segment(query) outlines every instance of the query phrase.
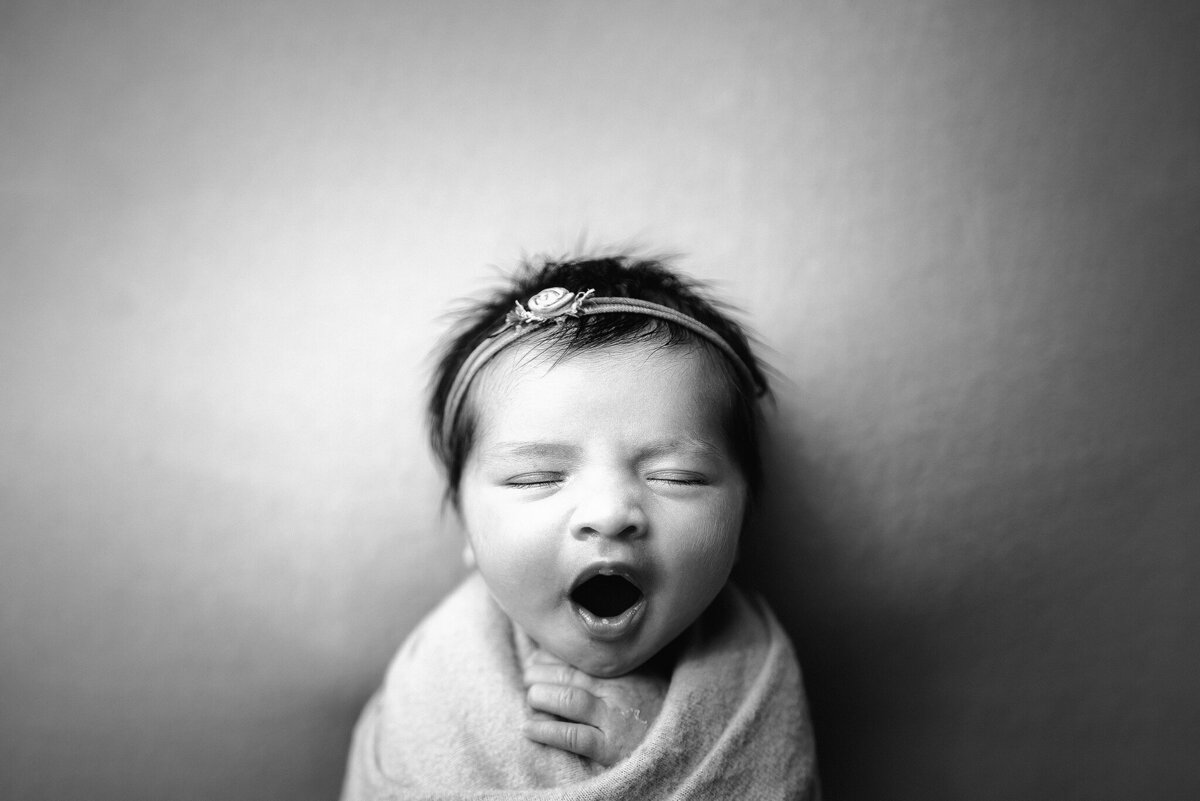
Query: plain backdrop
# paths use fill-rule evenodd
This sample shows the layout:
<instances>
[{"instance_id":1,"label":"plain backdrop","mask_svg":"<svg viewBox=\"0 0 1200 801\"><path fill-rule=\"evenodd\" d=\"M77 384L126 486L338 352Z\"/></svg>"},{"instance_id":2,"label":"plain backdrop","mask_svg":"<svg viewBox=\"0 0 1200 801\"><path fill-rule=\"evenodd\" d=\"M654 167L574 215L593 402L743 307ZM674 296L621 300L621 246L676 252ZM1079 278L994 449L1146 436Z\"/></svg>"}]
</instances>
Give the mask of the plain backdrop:
<instances>
[{"instance_id":1,"label":"plain backdrop","mask_svg":"<svg viewBox=\"0 0 1200 801\"><path fill-rule=\"evenodd\" d=\"M439 512L440 485L422 434L422 391L445 314L525 254L578 252L611 244L680 252L681 265L743 310L778 373L766 497L738 569L767 596L792 634L806 670L827 794L832 800L1200 798L1200 322L1200 6L1192 2L923 0L679 2L6 2L0 5L0 788L4 799L332 799L338 792L352 722L404 634L462 577L456 523Z\"/></svg>"}]
</instances>

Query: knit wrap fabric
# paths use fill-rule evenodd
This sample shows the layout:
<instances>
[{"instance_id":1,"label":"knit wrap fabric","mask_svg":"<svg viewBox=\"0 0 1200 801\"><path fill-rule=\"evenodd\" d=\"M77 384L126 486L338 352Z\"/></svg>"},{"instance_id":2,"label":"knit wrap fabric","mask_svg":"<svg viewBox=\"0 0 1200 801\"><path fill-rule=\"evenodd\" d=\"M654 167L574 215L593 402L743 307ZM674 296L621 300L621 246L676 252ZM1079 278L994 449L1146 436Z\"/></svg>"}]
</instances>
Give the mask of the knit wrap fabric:
<instances>
[{"instance_id":1,"label":"knit wrap fabric","mask_svg":"<svg viewBox=\"0 0 1200 801\"><path fill-rule=\"evenodd\" d=\"M587 801L683 799L804 800L819 798L814 745L797 661L787 636L763 601L728 585L688 632L659 715L634 753L608 769L575 755L530 741L519 730L527 712L522 672L522 637L492 600L479 574L472 574L420 624L400 649L389 668L384 685L369 702L356 727L342 797L342 801L447 801L454 799L549 801L564 799Z\"/></svg>"}]
</instances>

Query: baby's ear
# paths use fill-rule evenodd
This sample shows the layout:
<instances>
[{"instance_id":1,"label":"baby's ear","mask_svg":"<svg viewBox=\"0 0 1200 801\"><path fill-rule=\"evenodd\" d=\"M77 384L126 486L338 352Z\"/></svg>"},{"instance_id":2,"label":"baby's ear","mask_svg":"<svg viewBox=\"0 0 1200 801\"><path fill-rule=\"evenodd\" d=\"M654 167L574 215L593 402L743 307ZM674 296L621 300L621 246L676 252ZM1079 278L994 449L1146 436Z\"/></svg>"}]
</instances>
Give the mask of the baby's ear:
<instances>
[{"instance_id":1,"label":"baby's ear","mask_svg":"<svg viewBox=\"0 0 1200 801\"><path fill-rule=\"evenodd\" d=\"M474 549L468 538L464 542L462 554L462 561L467 570L473 570L476 565L476 559Z\"/></svg>"}]
</instances>

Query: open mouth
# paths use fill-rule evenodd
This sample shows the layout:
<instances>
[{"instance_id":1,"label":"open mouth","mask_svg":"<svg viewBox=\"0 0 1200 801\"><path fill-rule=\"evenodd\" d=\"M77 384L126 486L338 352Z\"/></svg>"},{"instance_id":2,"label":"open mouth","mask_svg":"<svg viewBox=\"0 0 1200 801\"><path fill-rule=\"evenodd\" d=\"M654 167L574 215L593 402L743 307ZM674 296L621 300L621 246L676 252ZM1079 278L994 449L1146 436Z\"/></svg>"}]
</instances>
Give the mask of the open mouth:
<instances>
[{"instance_id":1,"label":"open mouth","mask_svg":"<svg viewBox=\"0 0 1200 801\"><path fill-rule=\"evenodd\" d=\"M582 583L572 591L571 598L578 606L586 610L597 618L604 619L617 618L640 602L643 597L642 591L624 576L612 574L599 574Z\"/></svg>"}]
</instances>

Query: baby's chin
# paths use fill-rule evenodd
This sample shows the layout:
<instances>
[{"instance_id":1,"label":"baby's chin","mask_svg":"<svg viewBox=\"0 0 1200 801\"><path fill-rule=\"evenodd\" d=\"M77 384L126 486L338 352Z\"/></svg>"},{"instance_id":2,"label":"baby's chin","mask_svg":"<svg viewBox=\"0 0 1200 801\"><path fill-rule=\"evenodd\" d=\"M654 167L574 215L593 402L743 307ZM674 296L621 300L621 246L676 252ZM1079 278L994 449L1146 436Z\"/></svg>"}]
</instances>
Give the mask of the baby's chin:
<instances>
[{"instance_id":1,"label":"baby's chin","mask_svg":"<svg viewBox=\"0 0 1200 801\"><path fill-rule=\"evenodd\" d=\"M596 678L615 678L637 672L645 664L646 660L642 660L631 665L621 663L613 664L600 663L595 665L587 664L575 665L578 669Z\"/></svg>"},{"instance_id":2,"label":"baby's chin","mask_svg":"<svg viewBox=\"0 0 1200 801\"><path fill-rule=\"evenodd\" d=\"M569 643L556 642L551 638L538 639L524 631L532 650L524 659L528 662L557 663L565 664L596 678L615 678L635 672L653 658L653 654L639 654L635 652L622 652L611 647L598 648Z\"/></svg>"},{"instance_id":3,"label":"baby's chin","mask_svg":"<svg viewBox=\"0 0 1200 801\"><path fill-rule=\"evenodd\" d=\"M636 673L653 673L669 676L673 669L677 653L676 643L672 643L665 647L649 653L632 652L628 653L597 653L598 649L590 648L580 651L573 650L569 648L555 648L553 644L539 644L535 642L538 650L593 677L609 679ZM606 651L611 650L606 648L599 650Z\"/></svg>"}]
</instances>

